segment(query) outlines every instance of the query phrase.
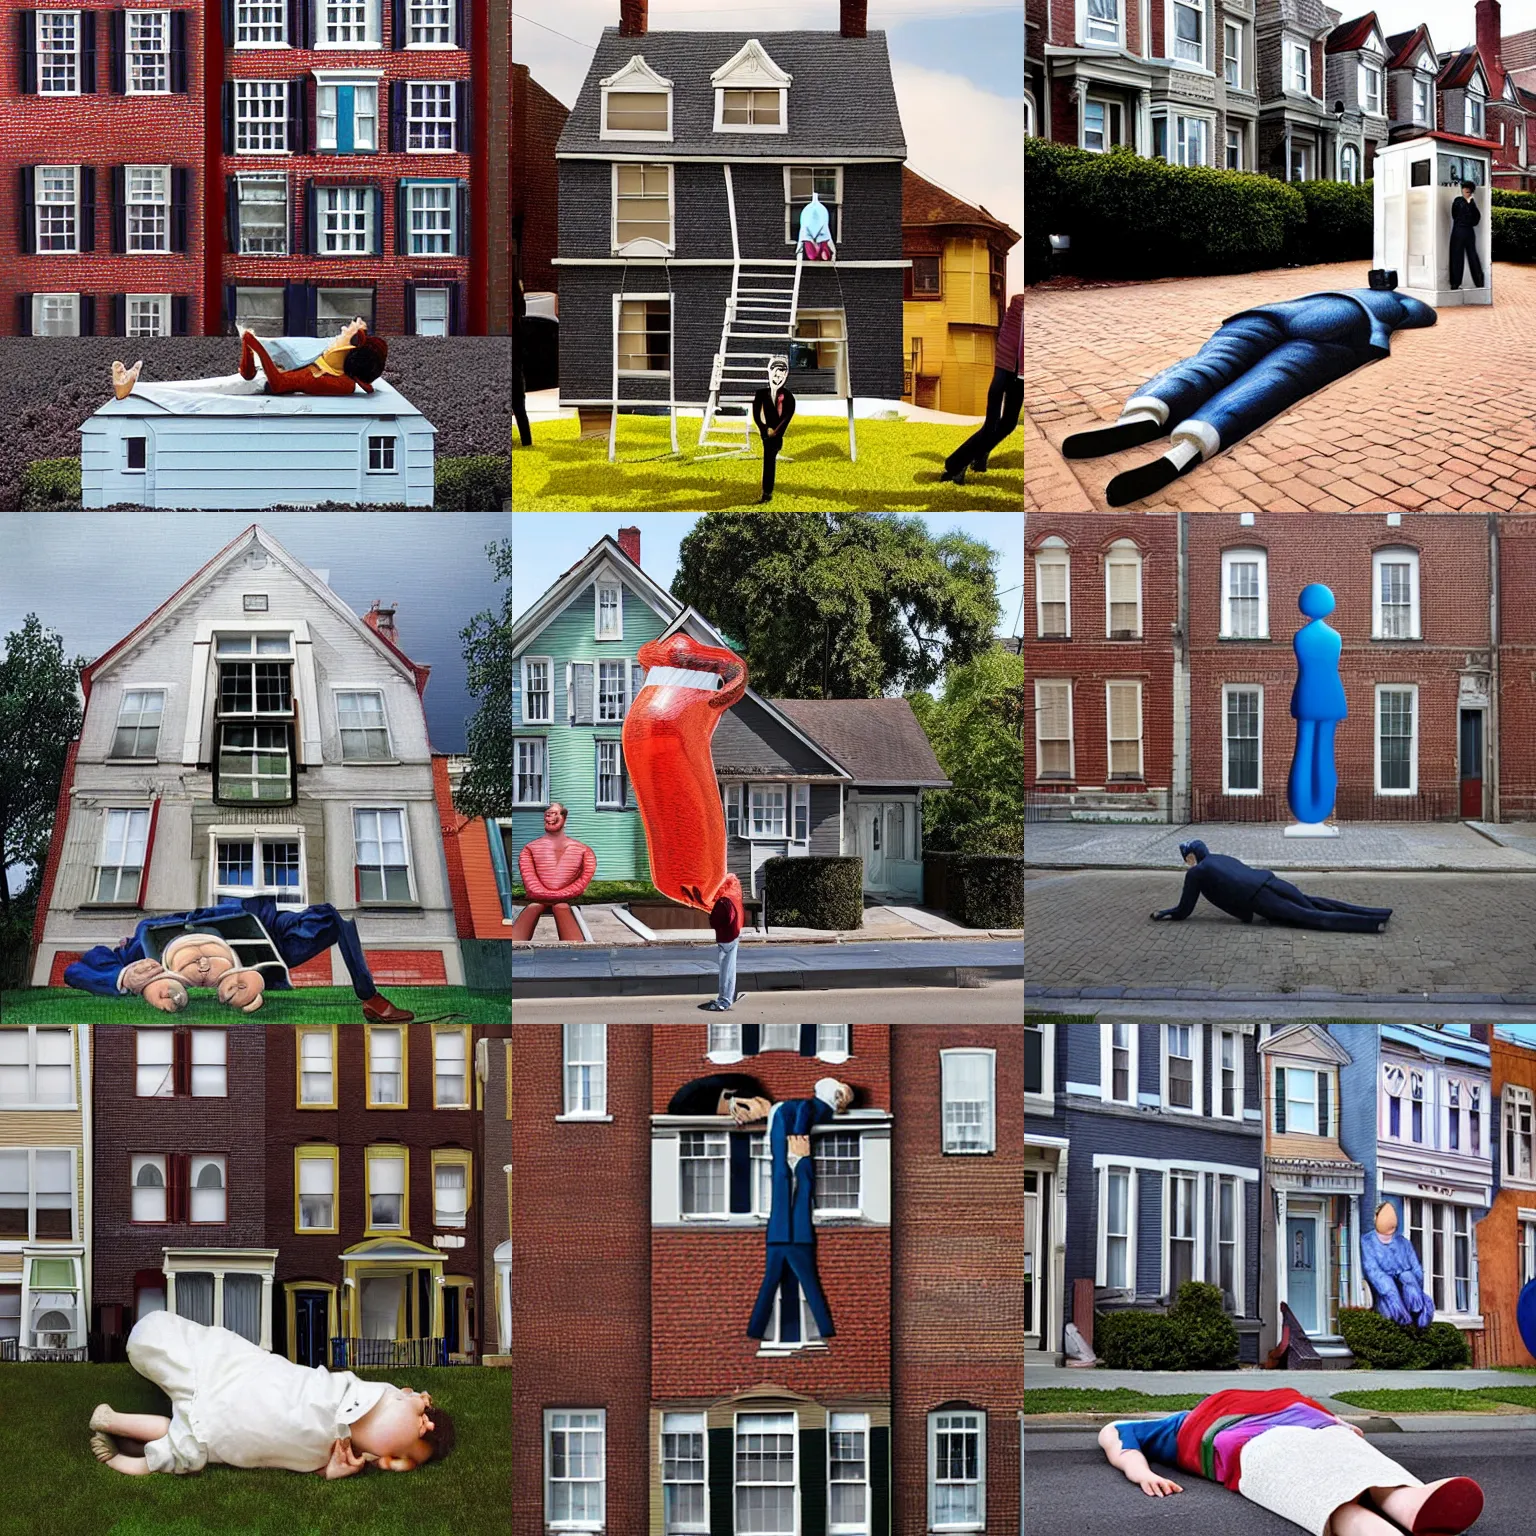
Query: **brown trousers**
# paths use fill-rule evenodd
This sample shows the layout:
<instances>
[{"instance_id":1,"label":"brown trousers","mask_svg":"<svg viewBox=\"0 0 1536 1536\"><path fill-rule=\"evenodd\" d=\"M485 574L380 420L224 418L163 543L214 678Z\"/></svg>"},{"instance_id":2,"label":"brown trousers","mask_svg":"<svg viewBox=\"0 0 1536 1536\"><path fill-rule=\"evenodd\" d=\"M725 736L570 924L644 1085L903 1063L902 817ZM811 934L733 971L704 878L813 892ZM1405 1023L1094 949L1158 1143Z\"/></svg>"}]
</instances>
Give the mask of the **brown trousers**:
<instances>
[{"instance_id":1,"label":"brown trousers","mask_svg":"<svg viewBox=\"0 0 1536 1536\"><path fill-rule=\"evenodd\" d=\"M568 903L557 902L551 907L543 903L531 902L525 906L513 926L510 937L514 940L526 941L532 939L541 916L552 909L558 936L563 941L585 942L585 937Z\"/></svg>"},{"instance_id":2,"label":"brown trousers","mask_svg":"<svg viewBox=\"0 0 1536 1536\"><path fill-rule=\"evenodd\" d=\"M249 332L243 332L239 373L247 379L255 378L255 362L259 360L267 382L268 392L275 395L302 394L317 396L341 396L354 394L356 383L350 376L337 377L319 372L312 365L297 369L283 369L274 362L260 340Z\"/></svg>"}]
</instances>

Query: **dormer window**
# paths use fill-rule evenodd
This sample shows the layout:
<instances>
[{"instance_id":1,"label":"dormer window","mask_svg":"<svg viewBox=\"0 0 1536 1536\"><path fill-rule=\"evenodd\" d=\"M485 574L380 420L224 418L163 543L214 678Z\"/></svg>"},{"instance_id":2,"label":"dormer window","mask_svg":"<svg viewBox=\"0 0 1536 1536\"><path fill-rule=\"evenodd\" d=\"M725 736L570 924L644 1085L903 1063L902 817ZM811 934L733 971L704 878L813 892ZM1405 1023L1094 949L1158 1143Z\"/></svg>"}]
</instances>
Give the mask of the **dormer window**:
<instances>
[{"instance_id":1,"label":"dormer window","mask_svg":"<svg viewBox=\"0 0 1536 1536\"><path fill-rule=\"evenodd\" d=\"M656 73L639 54L617 73L600 81L602 112L600 135L602 139L633 140L672 140L672 122L673 100L672 82Z\"/></svg>"},{"instance_id":2,"label":"dormer window","mask_svg":"<svg viewBox=\"0 0 1536 1536\"><path fill-rule=\"evenodd\" d=\"M1484 95L1475 82L1468 87L1465 103L1465 132L1469 137L1482 138L1484 133Z\"/></svg>"},{"instance_id":3,"label":"dormer window","mask_svg":"<svg viewBox=\"0 0 1536 1536\"><path fill-rule=\"evenodd\" d=\"M1413 123L1431 128L1435 125L1431 105L1431 81L1416 76L1413 85Z\"/></svg>"},{"instance_id":4,"label":"dormer window","mask_svg":"<svg viewBox=\"0 0 1536 1536\"><path fill-rule=\"evenodd\" d=\"M780 69L757 39L751 39L711 77L715 92L715 115L714 128L717 133L788 133L788 96L793 76Z\"/></svg>"}]
</instances>

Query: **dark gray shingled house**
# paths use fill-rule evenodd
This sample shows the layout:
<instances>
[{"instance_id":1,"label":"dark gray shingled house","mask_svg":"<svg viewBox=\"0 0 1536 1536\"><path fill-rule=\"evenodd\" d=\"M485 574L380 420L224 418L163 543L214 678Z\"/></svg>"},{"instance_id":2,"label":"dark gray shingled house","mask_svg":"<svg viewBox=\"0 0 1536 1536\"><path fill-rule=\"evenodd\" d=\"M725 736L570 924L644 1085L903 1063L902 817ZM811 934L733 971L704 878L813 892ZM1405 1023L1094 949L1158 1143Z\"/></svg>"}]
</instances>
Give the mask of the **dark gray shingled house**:
<instances>
[{"instance_id":1,"label":"dark gray shingled house","mask_svg":"<svg viewBox=\"0 0 1536 1536\"><path fill-rule=\"evenodd\" d=\"M795 395L846 398L853 452L852 396L899 399L902 391L902 167L906 154L885 34L866 32L866 0L841 0L841 31L647 33L647 0L620 0L620 27L606 29L558 145L561 404L609 410L614 424L620 405L668 409L682 404L706 409L699 441L739 451L751 442L747 408L773 354L789 355ZM836 262L797 262L800 212L814 192L828 208Z\"/></svg>"}]
</instances>

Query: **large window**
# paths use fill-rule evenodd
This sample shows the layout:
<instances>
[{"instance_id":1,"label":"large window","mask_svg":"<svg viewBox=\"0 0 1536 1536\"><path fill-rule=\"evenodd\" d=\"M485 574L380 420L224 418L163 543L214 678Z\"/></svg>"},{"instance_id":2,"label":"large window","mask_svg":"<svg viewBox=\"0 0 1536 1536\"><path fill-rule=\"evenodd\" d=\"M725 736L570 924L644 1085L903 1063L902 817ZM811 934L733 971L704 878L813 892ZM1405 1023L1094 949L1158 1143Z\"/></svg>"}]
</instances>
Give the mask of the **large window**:
<instances>
[{"instance_id":1,"label":"large window","mask_svg":"<svg viewBox=\"0 0 1536 1536\"><path fill-rule=\"evenodd\" d=\"M1228 794L1257 795L1262 788L1263 688L1257 684L1223 685L1223 791Z\"/></svg>"},{"instance_id":2,"label":"large window","mask_svg":"<svg viewBox=\"0 0 1536 1536\"><path fill-rule=\"evenodd\" d=\"M1450 1202L1405 1198L1408 1236L1420 1260L1424 1274L1426 1294L1430 1296L1437 1314L1475 1314L1478 1304L1476 1277L1476 1234L1468 1207Z\"/></svg>"},{"instance_id":3,"label":"large window","mask_svg":"<svg viewBox=\"0 0 1536 1536\"><path fill-rule=\"evenodd\" d=\"M1140 552L1131 540L1118 540L1110 547L1105 560L1106 600L1106 637L1113 639L1137 639L1142 635L1142 562Z\"/></svg>"},{"instance_id":4,"label":"large window","mask_svg":"<svg viewBox=\"0 0 1536 1536\"><path fill-rule=\"evenodd\" d=\"M552 659L544 656L524 656L522 660L522 717L524 724L551 723L553 706Z\"/></svg>"},{"instance_id":5,"label":"large window","mask_svg":"<svg viewBox=\"0 0 1536 1536\"><path fill-rule=\"evenodd\" d=\"M42 11L35 12L37 61L37 89L40 94L75 95L81 90L80 52L81 15L79 11Z\"/></svg>"},{"instance_id":6,"label":"large window","mask_svg":"<svg viewBox=\"0 0 1536 1536\"><path fill-rule=\"evenodd\" d=\"M663 1529L666 1536L680 1536L684 1533L707 1533L709 1529L708 1494L706 1478L706 1416L701 1412L671 1412L662 1415L661 1446L663 1501Z\"/></svg>"},{"instance_id":7,"label":"large window","mask_svg":"<svg viewBox=\"0 0 1536 1536\"><path fill-rule=\"evenodd\" d=\"M625 715L628 679L628 662L623 660L598 662L597 719L599 723L615 723L621 721Z\"/></svg>"},{"instance_id":8,"label":"large window","mask_svg":"<svg viewBox=\"0 0 1536 1536\"><path fill-rule=\"evenodd\" d=\"M786 192L786 238L791 244L798 239L801 214L810 201L813 190L821 203L826 207L832 239L835 244L842 241L843 171L839 166L789 166L785 168Z\"/></svg>"},{"instance_id":9,"label":"large window","mask_svg":"<svg viewBox=\"0 0 1536 1536\"><path fill-rule=\"evenodd\" d=\"M457 214L458 191L456 182L413 181L405 184L408 254L415 256L450 256L458 251Z\"/></svg>"},{"instance_id":10,"label":"large window","mask_svg":"<svg viewBox=\"0 0 1536 1536\"><path fill-rule=\"evenodd\" d=\"M1056 778L1071 779L1074 775L1074 757L1071 682L1066 680L1045 680L1037 679L1035 683L1036 779Z\"/></svg>"},{"instance_id":11,"label":"large window","mask_svg":"<svg viewBox=\"0 0 1536 1536\"><path fill-rule=\"evenodd\" d=\"M669 298L657 297L640 299L622 299L617 307L617 360L621 375L667 375L671 365L671 302Z\"/></svg>"},{"instance_id":12,"label":"large window","mask_svg":"<svg viewBox=\"0 0 1536 1536\"><path fill-rule=\"evenodd\" d=\"M1215 1282L1222 1289L1224 1305L1231 1311L1240 1311L1242 1304L1242 1247L1241 1232L1243 1197L1243 1183L1235 1176L1221 1174L1217 1181L1217 1229Z\"/></svg>"},{"instance_id":13,"label":"large window","mask_svg":"<svg viewBox=\"0 0 1536 1536\"><path fill-rule=\"evenodd\" d=\"M104 814L102 849L97 862L93 900L100 903L137 905L147 856L150 813L148 808L107 809Z\"/></svg>"},{"instance_id":14,"label":"large window","mask_svg":"<svg viewBox=\"0 0 1536 1536\"><path fill-rule=\"evenodd\" d=\"M1204 64L1204 9L1198 0L1173 0L1173 18L1174 58L1197 64Z\"/></svg>"},{"instance_id":15,"label":"large window","mask_svg":"<svg viewBox=\"0 0 1536 1536\"><path fill-rule=\"evenodd\" d=\"M1137 1101L1138 1026L1129 1022L1102 1026L1105 1032L1102 1044L1108 1060L1101 1060L1101 1090L1108 1102L1134 1106Z\"/></svg>"},{"instance_id":16,"label":"large window","mask_svg":"<svg viewBox=\"0 0 1536 1536\"><path fill-rule=\"evenodd\" d=\"M1106 714L1108 737L1109 778L1121 780L1140 780L1143 776L1142 743L1142 684L1138 681L1112 681L1106 683Z\"/></svg>"},{"instance_id":17,"label":"large window","mask_svg":"<svg viewBox=\"0 0 1536 1536\"><path fill-rule=\"evenodd\" d=\"M1169 1297L1176 1297L1181 1286L1197 1277L1197 1212L1199 1180L1198 1174L1169 1170L1165 1190L1166 1290Z\"/></svg>"},{"instance_id":18,"label":"large window","mask_svg":"<svg viewBox=\"0 0 1536 1536\"><path fill-rule=\"evenodd\" d=\"M666 90L647 91L614 89L605 93L605 127L611 133L627 135L640 134L667 137L670 131L670 92Z\"/></svg>"},{"instance_id":19,"label":"large window","mask_svg":"<svg viewBox=\"0 0 1536 1536\"><path fill-rule=\"evenodd\" d=\"M828 1452L829 1468L828 1529L832 1536L868 1536L870 1528L870 1498L869 1415L861 1413L832 1412L828 1422Z\"/></svg>"},{"instance_id":20,"label":"large window","mask_svg":"<svg viewBox=\"0 0 1536 1536\"><path fill-rule=\"evenodd\" d=\"M766 89L746 88L726 88L721 91L720 122L724 128L765 127L782 127L781 100L783 93L775 87Z\"/></svg>"},{"instance_id":21,"label":"large window","mask_svg":"<svg viewBox=\"0 0 1536 1536\"><path fill-rule=\"evenodd\" d=\"M237 153L276 153L288 151L289 83L285 80L239 80L234 81L234 146Z\"/></svg>"},{"instance_id":22,"label":"large window","mask_svg":"<svg viewBox=\"0 0 1536 1536\"><path fill-rule=\"evenodd\" d=\"M739 1413L736 1419L735 1450L735 1530L739 1536L794 1536L798 1529L797 1422L795 1413Z\"/></svg>"},{"instance_id":23,"label":"large window","mask_svg":"<svg viewBox=\"0 0 1536 1536\"><path fill-rule=\"evenodd\" d=\"M1484 133L1485 115L1485 102L1483 96L1474 89L1469 89L1465 99L1465 133L1469 137L1482 139Z\"/></svg>"},{"instance_id":24,"label":"large window","mask_svg":"<svg viewBox=\"0 0 1536 1536\"><path fill-rule=\"evenodd\" d=\"M1413 120L1415 124L1433 127L1433 120L1430 109L1431 93L1430 81L1416 75L1413 87Z\"/></svg>"},{"instance_id":25,"label":"large window","mask_svg":"<svg viewBox=\"0 0 1536 1536\"><path fill-rule=\"evenodd\" d=\"M983 1531L986 1527L985 1474L985 1415L975 1410L947 1410L929 1414L929 1526L932 1531Z\"/></svg>"},{"instance_id":26,"label":"large window","mask_svg":"<svg viewBox=\"0 0 1536 1536\"><path fill-rule=\"evenodd\" d=\"M470 1152L453 1149L434 1149L431 1155L434 1193L434 1226L446 1229L466 1227L471 1183Z\"/></svg>"},{"instance_id":27,"label":"large window","mask_svg":"<svg viewBox=\"0 0 1536 1536\"><path fill-rule=\"evenodd\" d=\"M995 1113L995 1052L990 1050L951 1049L941 1051L941 1084L943 1151L947 1154L980 1154L994 1151L996 1144Z\"/></svg>"},{"instance_id":28,"label":"large window","mask_svg":"<svg viewBox=\"0 0 1536 1536\"><path fill-rule=\"evenodd\" d=\"M1276 1134L1303 1134L1327 1137L1333 1134L1330 1072L1321 1069L1275 1066L1274 1073L1273 1122Z\"/></svg>"},{"instance_id":29,"label":"large window","mask_svg":"<svg viewBox=\"0 0 1536 1536\"><path fill-rule=\"evenodd\" d=\"M1134 1205L1136 1178L1135 1169L1128 1167L1107 1166L1100 1170L1099 1284L1116 1289L1135 1289Z\"/></svg>"},{"instance_id":30,"label":"large window","mask_svg":"<svg viewBox=\"0 0 1536 1536\"><path fill-rule=\"evenodd\" d=\"M40 165L35 168L35 249L37 253L75 253L80 249L79 204L80 168L75 165Z\"/></svg>"},{"instance_id":31,"label":"large window","mask_svg":"<svg viewBox=\"0 0 1536 1536\"><path fill-rule=\"evenodd\" d=\"M127 250L131 253L157 253L170 251L170 217L171 175L169 166L128 165L124 168Z\"/></svg>"},{"instance_id":32,"label":"large window","mask_svg":"<svg viewBox=\"0 0 1536 1536\"><path fill-rule=\"evenodd\" d=\"M299 908L307 905L303 861L303 842L299 837L286 833L271 834L263 832L245 836L215 836L211 899L215 901L265 895L272 896L280 907Z\"/></svg>"},{"instance_id":33,"label":"large window","mask_svg":"<svg viewBox=\"0 0 1536 1536\"><path fill-rule=\"evenodd\" d=\"M1070 637L1070 556L1064 542L1054 536L1045 541L1034 555L1037 613L1037 637L1043 639L1065 639Z\"/></svg>"},{"instance_id":34,"label":"large window","mask_svg":"<svg viewBox=\"0 0 1536 1536\"><path fill-rule=\"evenodd\" d=\"M786 834L786 786L781 784L753 784L749 790L750 837L768 839L783 838Z\"/></svg>"},{"instance_id":35,"label":"large window","mask_svg":"<svg viewBox=\"0 0 1536 1536\"><path fill-rule=\"evenodd\" d=\"M1311 56L1309 44L1287 39L1284 43L1285 63L1285 88L1302 94L1311 94Z\"/></svg>"},{"instance_id":36,"label":"large window","mask_svg":"<svg viewBox=\"0 0 1536 1536\"><path fill-rule=\"evenodd\" d=\"M470 1104L469 1091L469 1026L450 1025L434 1025L432 1038L434 1065L434 1108L468 1108Z\"/></svg>"},{"instance_id":37,"label":"large window","mask_svg":"<svg viewBox=\"0 0 1536 1536\"><path fill-rule=\"evenodd\" d=\"M680 1136L680 1212L685 1217L711 1217L727 1215L729 1210L729 1167L730 1138L727 1132L684 1131Z\"/></svg>"},{"instance_id":38,"label":"large window","mask_svg":"<svg viewBox=\"0 0 1536 1536\"><path fill-rule=\"evenodd\" d=\"M368 255L375 251L375 190L369 186L317 187L314 194L318 200L317 255Z\"/></svg>"},{"instance_id":39,"label":"large window","mask_svg":"<svg viewBox=\"0 0 1536 1536\"><path fill-rule=\"evenodd\" d=\"M1121 8L1122 0L1086 0L1086 12L1084 30L1085 41L1090 44L1103 44L1116 45L1120 42L1122 22Z\"/></svg>"},{"instance_id":40,"label":"large window","mask_svg":"<svg viewBox=\"0 0 1536 1536\"><path fill-rule=\"evenodd\" d=\"M668 164L616 163L613 172L614 202L614 249L617 254L633 243L642 242L668 253L673 247L672 170Z\"/></svg>"},{"instance_id":41,"label":"large window","mask_svg":"<svg viewBox=\"0 0 1536 1536\"><path fill-rule=\"evenodd\" d=\"M1164 1107L1178 1112L1200 1114L1202 1110L1200 1086L1203 1026L1187 1024L1165 1024L1162 1028L1162 1100Z\"/></svg>"},{"instance_id":42,"label":"large window","mask_svg":"<svg viewBox=\"0 0 1536 1536\"><path fill-rule=\"evenodd\" d=\"M337 1210L338 1148L329 1145L304 1144L295 1147L295 1232L338 1232Z\"/></svg>"},{"instance_id":43,"label":"large window","mask_svg":"<svg viewBox=\"0 0 1536 1536\"><path fill-rule=\"evenodd\" d=\"M818 1213L836 1216L856 1216L862 1214L861 1177L861 1139L858 1132L828 1132L813 1140L815 1179L815 1208Z\"/></svg>"},{"instance_id":44,"label":"large window","mask_svg":"<svg viewBox=\"0 0 1536 1536\"><path fill-rule=\"evenodd\" d=\"M397 808L355 808L353 813L356 850L356 891L360 902L410 902L413 898L404 809Z\"/></svg>"},{"instance_id":45,"label":"large window","mask_svg":"<svg viewBox=\"0 0 1536 1536\"><path fill-rule=\"evenodd\" d=\"M405 1030L403 1026L365 1025L368 1083L367 1108L405 1108L408 1104L405 1053Z\"/></svg>"},{"instance_id":46,"label":"large window","mask_svg":"<svg viewBox=\"0 0 1536 1536\"><path fill-rule=\"evenodd\" d=\"M367 1214L367 1233L372 1235L409 1231L407 1188L408 1184L408 1150L397 1146L365 1147L365 1163Z\"/></svg>"},{"instance_id":47,"label":"large window","mask_svg":"<svg viewBox=\"0 0 1536 1536\"><path fill-rule=\"evenodd\" d=\"M335 1065L336 1040L333 1025L299 1025L297 1029L297 1105L301 1108L335 1108L337 1104Z\"/></svg>"},{"instance_id":48,"label":"large window","mask_svg":"<svg viewBox=\"0 0 1536 1536\"><path fill-rule=\"evenodd\" d=\"M131 1220L135 1223L164 1223L171 1219L168 1195L168 1160L165 1154L138 1154L130 1156L131 1202Z\"/></svg>"},{"instance_id":49,"label":"large window","mask_svg":"<svg viewBox=\"0 0 1536 1536\"><path fill-rule=\"evenodd\" d=\"M456 149L456 112L454 82L413 82L406 83L407 123L406 151L415 153L450 152Z\"/></svg>"},{"instance_id":50,"label":"large window","mask_svg":"<svg viewBox=\"0 0 1536 1536\"><path fill-rule=\"evenodd\" d=\"M577 1118L602 1118L607 1116L607 1025L594 1023L568 1024L564 1025L564 1060L565 1116Z\"/></svg>"},{"instance_id":51,"label":"large window","mask_svg":"<svg viewBox=\"0 0 1536 1536\"><path fill-rule=\"evenodd\" d=\"M69 1028L45 1028L37 1026L14 1026L0 1030L0 1109L38 1108L43 1109L73 1108L75 1103L72 1035Z\"/></svg>"},{"instance_id":52,"label":"large window","mask_svg":"<svg viewBox=\"0 0 1536 1536\"><path fill-rule=\"evenodd\" d=\"M75 1153L69 1149L29 1149L7 1148L0 1151L0 1240L31 1242L43 1239L75 1239Z\"/></svg>"},{"instance_id":53,"label":"large window","mask_svg":"<svg viewBox=\"0 0 1536 1536\"><path fill-rule=\"evenodd\" d=\"M317 45L321 47L341 47L378 46L377 10L378 0L318 0Z\"/></svg>"},{"instance_id":54,"label":"large window","mask_svg":"<svg viewBox=\"0 0 1536 1536\"><path fill-rule=\"evenodd\" d=\"M286 23L288 8L284 0L235 0L235 32L233 40L236 47L252 47L282 45L287 42Z\"/></svg>"},{"instance_id":55,"label":"large window","mask_svg":"<svg viewBox=\"0 0 1536 1536\"><path fill-rule=\"evenodd\" d=\"M1242 52L1243 30L1241 25L1229 21L1224 23L1224 80L1227 87L1242 88Z\"/></svg>"},{"instance_id":56,"label":"large window","mask_svg":"<svg viewBox=\"0 0 1536 1536\"><path fill-rule=\"evenodd\" d=\"M1529 1183L1536 1180L1536 1144L1533 1140L1533 1120L1536 1116L1531 1089L1507 1083L1503 1090L1503 1125L1504 1147L1502 1177Z\"/></svg>"},{"instance_id":57,"label":"large window","mask_svg":"<svg viewBox=\"0 0 1536 1536\"><path fill-rule=\"evenodd\" d=\"M193 1155L189 1161L189 1219L194 1224L224 1224L227 1218L227 1160L221 1156Z\"/></svg>"},{"instance_id":58,"label":"large window","mask_svg":"<svg viewBox=\"0 0 1536 1536\"><path fill-rule=\"evenodd\" d=\"M1212 1092L1213 1100L1212 1111L1215 1117L1238 1120L1243 1119L1244 1097L1243 1073L1244 1069L1242 1035L1238 1030L1217 1027L1214 1034L1215 1052Z\"/></svg>"},{"instance_id":59,"label":"large window","mask_svg":"<svg viewBox=\"0 0 1536 1536\"><path fill-rule=\"evenodd\" d=\"M1360 150L1353 144L1343 146L1340 151L1340 180L1347 184L1358 185L1360 178Z\"/></svg>"},{"instance_id":60,"label":"large window","mask_svg":"<svg viewBox=\"0 0 1536 1536\"><path fill-rule=\"evenodd\" d=\"M1358 66L1358 87L1361 106L1364 114L1382 116L1383 92L1383 73L1380 67L1374 64L1362 61Z\"/></svg>"},{"instance_id":61,"label":"large window","mask_svg":"<svg viewBox=\"0 0 1536 1536\"><path fill-rule=\"evenodd\" d=\"M1103 152L1122 142L1123 109L1121 103L1103 98L1088 97L1084 99L1082 148L1095 152Z\"/></svg>"},{"instance_id":62,"label":"large window","mask_svg":"<svg viewBox=\"0 0 1536 1536\"><path fill-rule=\"evenodd\" d=\"M543 738L524 738L515 739L514 806L539 806L545 804L545 742Z\"/></svg>"},{"instance_id":63,"label":"large window","mask_svg":"<svg viewBox=\"0 0 1536 1536\"><path fill-rule=\"evenodd\" d=\"M343 761L376 761L389 759L392 754L382 691L377 690L349 690L336 692L336 706Z\"/></svg>"},{"instance_id":64,"label":"large window","mask_svg":"<svg viewBox=\"0 0 1536 1536\"><path fill-rule=\"evenodd\" d=\"M1417 552L1409 549L1384 549L1373 552L1373 639L1421 639L1419 609L1419 558Z\"/></svg>"},{"instance_id":65,"label":"large window","mask_svg":"<svg viewBox=\"0 0 1536 1536\"><path fill-rule=\"evenodd\" d=\"M216 802L290 803L295 796L295 771L292 738L294 707L292 684L293 644L288 634L220 635L215 646L218 668Z\"/></svg>"},{"instance_id":66,"label":"large window","mask_svg":"<svg viewBox=\"0 0 1536 1536\"><path fill-rule=\"evenodd\" d=\"M406 46L413 48L441 48L453 46L455 41L452 0L407 0L407 25Z\"/></svg>"},{"instance_id":67,"label":"large window","mask_svg":"<svg viewBox=\"0 0 1536 1536\"><path fill-rule=\"evenodd\" d=\"M1380 794L1414 794L1417 787L1417 684L1376 686L1376 791Z\"/></svg>"},{"instance_id":68,"label":"large window","mask_svg":"<svg viewBox=\"0 0 1536 1536\"><path fill-rule=\"evenodd\" d=\"M596 742L597 764L596 804L598 808L623 809L626 802L625 776L620 741L609 740Z\"/></svg>"},{"instance_id":69,"label":"large window","mask_svg":"<svg viewBox=\"0 0 1536 1536\"><path fill-rule=\"evenodd\" d=\"M605 1528L605 1410L545 1410L545 1520L550 1529L598 1532Z\"/></svg>"}]
</instances>

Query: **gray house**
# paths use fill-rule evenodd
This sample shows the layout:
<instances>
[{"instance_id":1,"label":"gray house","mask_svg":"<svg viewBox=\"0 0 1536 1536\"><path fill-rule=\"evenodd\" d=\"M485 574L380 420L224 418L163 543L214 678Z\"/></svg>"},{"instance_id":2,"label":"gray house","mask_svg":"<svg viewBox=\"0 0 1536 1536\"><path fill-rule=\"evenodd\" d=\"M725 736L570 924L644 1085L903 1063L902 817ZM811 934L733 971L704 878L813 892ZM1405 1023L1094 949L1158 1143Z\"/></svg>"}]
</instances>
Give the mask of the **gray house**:
<instances>
[{"instance_id":1,"label":"gray house","mask_svg":"<svg viewBox=\"0 0 1536 1536\"><path fill-rule=\"evenodd\" d=\"M906 154L885 35L865 32L865 3L842 0L842 31L648 33L646 0L621 0L621 26L605 30L558 145L561 404L617 412L621 406L672 412L681 404L706 409L700 440L740 449L750 442L749 406L772 354L788 355L795 395L842 397L852 418L852 395L898 399L902 390L902 167ZM835 261L801 263L796 242L801 212L814 195L827 207Z\"/></svg>"}]
</instances>

